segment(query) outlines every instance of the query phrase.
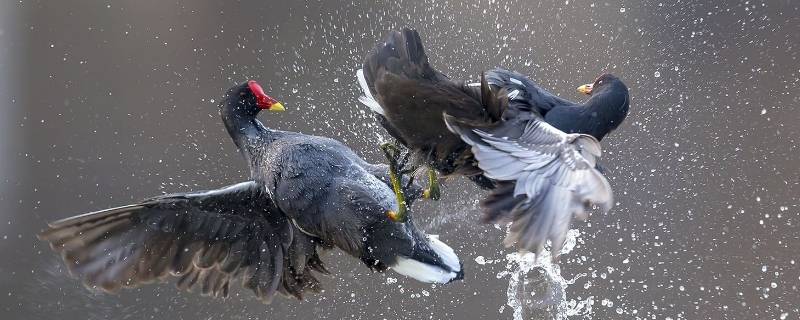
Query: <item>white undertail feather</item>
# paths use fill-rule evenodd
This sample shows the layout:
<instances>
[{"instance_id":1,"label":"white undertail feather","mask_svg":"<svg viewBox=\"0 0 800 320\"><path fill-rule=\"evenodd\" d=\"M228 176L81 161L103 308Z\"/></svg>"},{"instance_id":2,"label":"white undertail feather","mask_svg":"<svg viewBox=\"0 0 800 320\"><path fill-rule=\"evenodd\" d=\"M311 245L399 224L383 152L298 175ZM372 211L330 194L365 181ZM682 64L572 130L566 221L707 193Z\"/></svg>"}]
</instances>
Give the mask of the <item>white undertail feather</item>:
<instances>
[{"instance_id":1,"label":"white undertail feather","mask_svg":"<svg viewBox=\"0 0 800 320\"><path fill-rule=\"evenodd\" d=\"M456 272L460 271L460 261L458 257L452 248L443 242L439 240L438 235L429 235L428 237L430 246L440 257L445 264L452 270L456 271Z\"/></svg>"},{"instance_id":2,"label":"white undertail feather","mask_svg":"<svg viewBox=\"0 0 800 320\"><path fill-rule=\"evenodd\" d=\"M458 274L461 270L460 260L456 255L453 249L446 244L440 241L437 236L428 236L430 248L438 255L441 260L451 270L446 270L436 265L432 265L403 256L397 256L397 264L390 266L394 271L422 282L446 284L452 281L459 276Z\"/></svg>"},{"instance_id":3,"label":"white undertail feather","mask_svg":"<svg viewBox=\"0 0 800 320\"><path fill-rule=\"evenodd\" d=\"M458 275L454 272L450 272L438 267L405 257L399 256L397 259L397 263L391 268L399 273L412 278L418 281L426 283L435 283L444 284L448 283Z\"/></svg>"},{"instance_id":4,"label":"white undertail feather","mask_svg":"<svg viewBox=\"0 0 800 320\"><path fill-rule=\"evenodd\" d=\"M363 93L359 98L360 102L370 108L372 111L382 115L385 115L383 108L380 105L374 98L371 92L366 80L362 69L357 69L357 75L358 81Z\"/></svg>"}]
</instances>

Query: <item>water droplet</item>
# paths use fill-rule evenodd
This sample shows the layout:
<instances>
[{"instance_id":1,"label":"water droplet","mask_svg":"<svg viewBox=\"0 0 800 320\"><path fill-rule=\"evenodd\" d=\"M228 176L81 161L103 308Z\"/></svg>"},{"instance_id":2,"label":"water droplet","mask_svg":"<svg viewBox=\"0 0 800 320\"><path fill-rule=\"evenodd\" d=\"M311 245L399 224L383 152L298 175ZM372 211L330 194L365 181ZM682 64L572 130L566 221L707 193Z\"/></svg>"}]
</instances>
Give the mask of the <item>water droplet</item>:
<instances>
[{"instance_id":1,"label":"water droplet","mask_svg":"<svg viewBox=\"0 0 800 320\"><path fill-rule=\"evenodd\" d=\"M533 314L542 315L546 318L557 318L556 313L580 314L585 311L591 313L591 307L594 303L593 296L583 300L566 300L565 289L574 282L563 278L559 267L551 263L550 252L546 249L542 256L537 258L533 253L522 254L516 253L506 255L506 270L497 274L498 279L509 277L509 283L507 293L507 306L511 307L514 319L523 319L523 315ZM579 232L575 230L570 230L567 235L567 240L561 252L562 256L568 254L575 246ZM490 259L487 263L494 263ZM578 277L587 276L584 274Z\"/></svg>"}]
</instances>

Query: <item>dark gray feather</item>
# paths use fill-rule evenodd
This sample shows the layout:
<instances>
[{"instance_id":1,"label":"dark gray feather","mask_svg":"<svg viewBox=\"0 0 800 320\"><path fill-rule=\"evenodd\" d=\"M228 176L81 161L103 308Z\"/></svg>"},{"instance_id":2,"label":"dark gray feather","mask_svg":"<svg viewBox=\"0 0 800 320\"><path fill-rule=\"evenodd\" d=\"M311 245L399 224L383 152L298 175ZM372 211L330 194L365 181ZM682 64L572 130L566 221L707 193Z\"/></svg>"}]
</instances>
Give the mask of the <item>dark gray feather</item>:
<instances>
[{"instance_id":1,"label":"dark gray feather","mask_svg":"<svg viewBox=\"0 0 800 320\"><path fill-rule=\"evenodd\" d=\"M283 283L283 273L314 276L307 272L317 268L316 244L306 236L293 240L293 226L264 193L264 187L254 182L247 182L218 190L168 195L151 198L138 204L104 210L58 221L38 236L51 243L54 250L61 252L71 274L82 278L88 287L96 287L110 292L151 282L164 280L170 275L180 276L176 285L185 291L199 286L202 295L225 296L236 275L244 273L248 285L264 302L269 302ZM291 262L285 249L292 244L302 250L296 252ZM301 295L303 289L294 288L294 295Z\"/></svg>"},{"instance_id":2,"label":"dark gray feather","mask_svg":"<svg viewBox=\"0 0 800 320\"><path fill-rule=\"evenodd\" d=\"M598 141L589 135L566 134L538 119L532 119L524 126L524 130L517 136L507 136L498 134L507 123L500 123L496 127L476 128L464 123L453 117L445 116L450 129L471 145L479 166L487 177L503 182L483 201L484 221L489 223L512 222L510 231L504 243L508 246L515 244L520 248L538 253L543 249L546 240L551 240L554 257L558 255L573 217L586 219L588 203L598 206L605 212L611 209L613 202L610 184L594 167L601 154L601 149Z\"/></svg>"}]
</instances>

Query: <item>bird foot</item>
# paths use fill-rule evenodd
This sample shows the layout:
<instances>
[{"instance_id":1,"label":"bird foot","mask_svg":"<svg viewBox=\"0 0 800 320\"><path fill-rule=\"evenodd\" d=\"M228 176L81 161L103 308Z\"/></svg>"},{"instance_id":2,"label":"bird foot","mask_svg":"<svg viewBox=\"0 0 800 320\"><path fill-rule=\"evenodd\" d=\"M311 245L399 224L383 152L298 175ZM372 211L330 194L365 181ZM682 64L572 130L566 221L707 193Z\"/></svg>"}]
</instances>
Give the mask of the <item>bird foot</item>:
<instances>
[{"instance_id":1,"label":"bird foot","mask_svg":"<svg viewBox=\"0 0 800 320\"><path fill-rule=\"evenodd\" d=\"M389 176L391 185L397 201L398 207L398 211L391 210L387 210L386 215L391 221L398 222L405 222L407 219L407 210L408 210L404 192L401 184L402 180L401 172L398 160L405 161L399 148L394 143L383 143L381 147L389 163Z\"/></svg>"},{"instance_id":2,"label":"bird foot","mask_svg":"<svg viewBox=\"0 0 800 320\"><path fill-rule=\"evenodd\" d=\"M423 192L423 198L436 201L440 200L441 196L441 191L438 176L435 170L431 168L428 168L428 187Z\"/></svg>"}]
</instances>

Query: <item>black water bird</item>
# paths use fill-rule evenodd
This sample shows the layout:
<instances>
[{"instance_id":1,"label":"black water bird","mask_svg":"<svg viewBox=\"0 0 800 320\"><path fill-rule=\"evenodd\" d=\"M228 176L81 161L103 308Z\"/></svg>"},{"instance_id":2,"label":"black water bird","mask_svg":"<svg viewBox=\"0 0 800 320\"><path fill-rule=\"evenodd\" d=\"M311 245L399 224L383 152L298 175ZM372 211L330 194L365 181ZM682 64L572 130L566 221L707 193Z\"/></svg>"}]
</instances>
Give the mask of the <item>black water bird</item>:
<instances>
[{"instance_id":1,"label":"black water bird","mask_svg":"<svg viewBox=\"0 0 800 320\"><path fill-rule=\"evenodd\" d=\"M199 289L204 295L227 296L230 285L238 280L264 302L270 302L277 293L301 298L305 292L318 292L320 288L317 273L328 273L318 254L318 249L336 247L361 260L371 269L381 271L389 268L424 282L446 283L464 277L460 261L451 248L433 236L428 236L416 227L411 219L401 224L385 219L386 213L400 210L390 187L387 166L368 164L342 143L327 138L267 129L256 117L261 110L283 110L283 106L265 93L256 82L250 81L228 90L220 105L223 123L250 167L250 180L216 190L162 195L134 204L85 214L54 222L38 237L49 242L54 250L61 253L70 272L82 278L87 286L113 292L119 289L176 277L179 289ZM422 195L421 187L406 183L407 200L411 202Z\"/></svg>"},{"instance_id":2,"label":"black water bird","mask_svg":"<svg viewBox=\"0 0 800 320\"><path fill-rule=\"evenodd\" d=\"M444 175L464 175L492 193L482 202L484 214L483 221L489 223L512 222L511 230L505 241L507 245L517 244L520 249L541 252L547 239L552 241L552 250L557 256L573 216L584 218L591 204L610 211L614 198L606 178L597 170L601 151L599 140L619 126L626 116L629 108L628 89L617 77L609 74L600 75L592 84L579 87L579 91L591 96L585 103L577 104L551 94L520 74L502 69L495 69L483 74L479 83L452 80L431 66L416 30L404 29L400 32L394 31L366 57L357 77L363 93L359 100L373 110L382 126L401 144L408 148L416 160L411 166L427 166Z\"/></svg>"},{"instance_id":3,"label":"black water bird","mask_svg":"<svg viewBox=\"0 0 800 320\"><path fill-rule=\"evenodd\" d=\"M542 88L528 78L516 72L496 68L485 73L486 81L490 86L492 90L501 90L505 92L508 99L508 106L503 115L503 120L526 121L532 118L542 119L552 126L566 133L578 133L590 135L599 141L621 124L627 116L629 108L629 95L627 86L617 77L611 74L602 74L592 83L579 86L576 90L591 97L582 103L576 103L556 96Z\"/></svg>"}]
</instances>

